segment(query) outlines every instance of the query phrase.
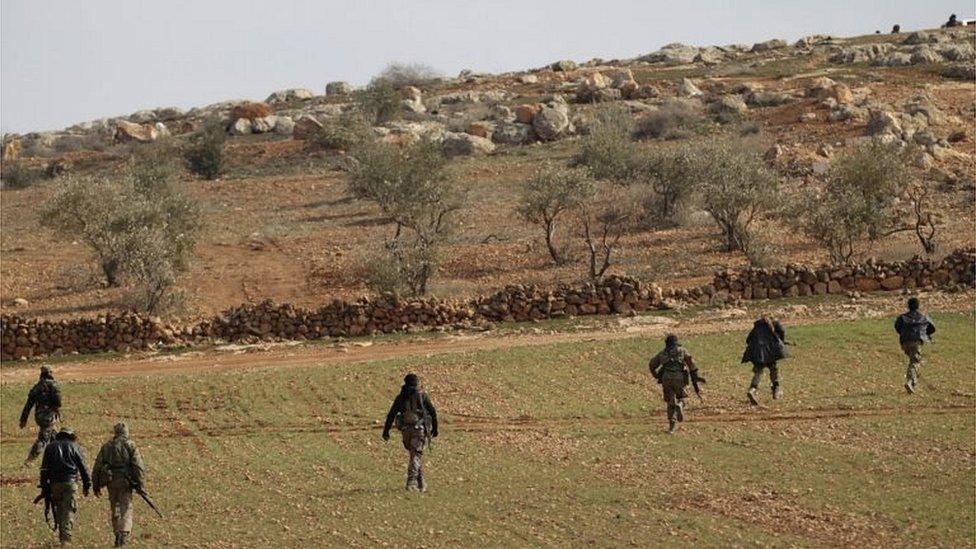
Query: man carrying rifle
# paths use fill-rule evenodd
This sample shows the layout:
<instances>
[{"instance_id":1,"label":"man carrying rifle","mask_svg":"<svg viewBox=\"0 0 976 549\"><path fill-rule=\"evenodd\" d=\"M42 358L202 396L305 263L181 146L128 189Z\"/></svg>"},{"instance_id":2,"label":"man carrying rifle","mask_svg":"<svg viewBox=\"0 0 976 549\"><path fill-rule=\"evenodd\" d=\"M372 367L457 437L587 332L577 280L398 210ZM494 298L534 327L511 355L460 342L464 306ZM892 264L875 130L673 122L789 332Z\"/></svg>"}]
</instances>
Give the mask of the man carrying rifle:
<instances>
[{"instance_id":1,"label":"man carrying rifle","mask_svg":"<svg viewBox=\"0 0 976 549\"><path fill-rule=\"evenodd\" d=\"M431 439L438 436L437 412L428 395L421 387L419 378L416 374L410 373L404 377L404 384L392 404L386 419L382 435L384 440L390 440L390 430L394 423L401 432L404 447L409 453L406 488L409 491L426 492L428 486L423 467L423 454Z\"/></svg>"},{"instance_id":2,"label":"man carrying rifle","mask_svg":"<svg viewBox=\"0 0 976 549\"><path fill-rule=\"evenodd\" d=\"M133 516L133 490L141 491L144 469L142 458L135 444L129 437L127 425L123 422L114 425L114 437L102 446L95 461L92 472L95 495L99 498L102 487L107 488L110 506L112 527L115 534L114 547L120 547L127 543L132 528Z\"/></svg>"},{"instance_id":3,"label":"man carrying rifle","mask_svg":"<svg viewBox=\"0 0 976 549\"><path fill-rule=\"evenodd\" d=\"M55 524L61 545L65 546L71 542L74 514L76 510L77 479L80 475L83 485L83 495L88 497L91 487L91 481L81 448L76 442L76 437L73 431L65 428L60 430L52 443L47 445L43 455L40 473L40 486L46 503L45 518L49 509L53 511Z\"/></svg>"},{"instance_id":4,"label":"man carrying rifle","mask_svg":"<svg viewBox=\"0 0 976 549\"><path fill-rule=\"evenodd\" d=\"M677 428L677 423L684 420L683 414L684 400L687 396L685 389L690 382L693 386L696 393L701 400L700 384L706 381L700 377L692 356L688 351L681 346L676 335L671 334L666 336L664 349L655 355L649 362L649 368L652 375L662 386L664 399L667 404L667 414L669 425L668 434L674 434Z\"/></svg>"}]
</instances>

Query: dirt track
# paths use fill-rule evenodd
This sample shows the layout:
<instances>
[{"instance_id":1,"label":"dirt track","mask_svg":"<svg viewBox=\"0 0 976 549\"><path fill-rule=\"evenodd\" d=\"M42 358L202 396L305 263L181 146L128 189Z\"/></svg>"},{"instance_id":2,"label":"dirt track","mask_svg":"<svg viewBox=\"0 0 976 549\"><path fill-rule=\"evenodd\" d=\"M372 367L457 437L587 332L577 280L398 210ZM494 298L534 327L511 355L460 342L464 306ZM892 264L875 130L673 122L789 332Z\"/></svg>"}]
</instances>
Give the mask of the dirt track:
<instances>
[{"instance_id":1,"label":"dirt track","mask_svg":"<svg viewBox=\"0 0 976 549\"><path fill-rule=\"evenodd\" d=\"M79 361L53 364L57 379L71 380L195 373L353 363L405 357L430 356L443 354L574 342L605 341L662 336L670 331L680 335L716 333L747 330L751 326L756 311L745 311L732 318L722 311L706 310L671 322L643 323L622 319L612 328L603 327L585 331L558 333L520 333L501 335L492 332L436 337L423 336L411 341L390 341L386 342L356 341L339 346L319 344L303 345L274 344L249 346L229 346L223 350L188 351L177 354L141 354L128 357L103 357L95 355ZM856 306L844 303L833 303L812 308L793 309L787 304L775 314L792 326L894 315L900 312L902 297L895 295L876 295ZM973 293L948 295L933 294L928 300L934 301L932 310L947 312L972 311ZM0 383L31 381L37 374L33 365L29 367L11 366L0 370Z\"/></svg>"}]
</instances>

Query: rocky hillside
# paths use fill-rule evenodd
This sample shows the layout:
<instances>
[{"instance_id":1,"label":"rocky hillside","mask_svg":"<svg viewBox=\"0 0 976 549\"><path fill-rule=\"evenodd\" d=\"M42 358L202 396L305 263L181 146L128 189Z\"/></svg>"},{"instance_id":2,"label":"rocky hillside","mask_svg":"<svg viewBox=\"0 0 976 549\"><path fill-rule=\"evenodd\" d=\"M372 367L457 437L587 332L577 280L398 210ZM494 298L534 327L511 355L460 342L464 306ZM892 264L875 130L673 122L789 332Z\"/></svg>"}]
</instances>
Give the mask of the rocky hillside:
<instances>
[{"instance_id":1,"label":"rocky hillside","mask_svg":"<svg viewBox=\"0 0 976 549\"><path fill-rule=\"evenodd\" d=\"M447 250L433 290L437 296L468 298L515 284L538 284L544 288L581 280L580 264L550 265L534 228L515 218L516 200L527 179L543 161L565 161L578 151L577 137L589 131L597 109L616 105L639 122L678 108L699 115L706 133L737 135L757 132L767 148L765 160L789 189L802 188L824 174L832 160L869 138L915 145L915 161L946 220L940 234L942 252L973 246L974 194L976 190L973 27L844 38L813 35L791 44L775 39L753 44L703 47L674 44L632 59L552 62L549 66L503 74L463 72L454 78L434 78L398 89L403 115L369 129L377 139L402 142L423 137L441 143L467 190L467 215ZM207 207L211 229L181 287L192 297L190 309L203 315L267 298L314 308L330 297L355 298L366 291L359 267L364 251L389 236L389 225L373 206L348 195L341 151L325 150L313 143L318 133L356 107L356 90L345 82L330 82L321 95L310 89L276 90L261 101L226 101L194 109L159 108L77 124L62 131L3 136L4 169L16 164L50 176L67 171L110 170L135 148L166 135L183 144L210 120L219 120L228 134L229 171L221 181L198 184L187 172L188 191ZM82 268L89 256L83 245L57 238L38 220L38 208L56 185L54 180L22 190L4 190L0 288L4 312L55 318L118 309L120 290L101 286ZM659 281L663 287L694 288L707 281L715 269L744 267L745 256L719 250L714 225L704 212L692 212L687 223L677 228L642 228L623 235L612 273ZM820 248L772 218L764 231L776 247L780 262L819 264L827 259ZM869 252L888 260L906 260L919 251L912 234L900 234L878 241ZM647 149L670 146L664 138L645 141Z\"/></svg>"}]
</instances>

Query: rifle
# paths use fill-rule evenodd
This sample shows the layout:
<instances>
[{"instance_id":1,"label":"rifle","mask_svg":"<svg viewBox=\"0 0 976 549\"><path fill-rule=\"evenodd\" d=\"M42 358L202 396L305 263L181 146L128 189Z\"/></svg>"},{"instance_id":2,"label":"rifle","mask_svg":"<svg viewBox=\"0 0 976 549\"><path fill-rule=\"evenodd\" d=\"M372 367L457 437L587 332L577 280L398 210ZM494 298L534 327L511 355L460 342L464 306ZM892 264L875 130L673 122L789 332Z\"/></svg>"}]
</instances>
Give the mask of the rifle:
<instances>
[{"instance_id":1,"label":"rifle","mask_svg":"<svg viewBox=\"0 0 976 549\"><path fill-rule=\"evenodd\" d=\"M697 375L697 371L690 373L691 382L694 390L700 402L704 402L701 392L699 384L701 383L705 383L705 379Z\"/></svg>"},{"instance_id":2,"label":"rifle","mask_svg":"<svg viewBox=\"0 0 976 549\"><path fill-rule=\"evenodd\" d=\"M51 514L56 514L55 508L49 487L45 487L42 485L37 486L41 489L41 493L35 497L32 503L35 505L43 499L45 504L44 513L45 522L53 532L58 532L58 526L56 520L52 520Z\"/></svg>"},{"instance_id":3,"label":"rifle","mask_svg":"<svg viewBox=\"0 0 976 549\"><path fill-rule=\"evenodd\" d=\"M161 519L163 516L154 503L141 484L142 483L132 482L131 487L145 502Z\"/></svg>"}]
</instances>

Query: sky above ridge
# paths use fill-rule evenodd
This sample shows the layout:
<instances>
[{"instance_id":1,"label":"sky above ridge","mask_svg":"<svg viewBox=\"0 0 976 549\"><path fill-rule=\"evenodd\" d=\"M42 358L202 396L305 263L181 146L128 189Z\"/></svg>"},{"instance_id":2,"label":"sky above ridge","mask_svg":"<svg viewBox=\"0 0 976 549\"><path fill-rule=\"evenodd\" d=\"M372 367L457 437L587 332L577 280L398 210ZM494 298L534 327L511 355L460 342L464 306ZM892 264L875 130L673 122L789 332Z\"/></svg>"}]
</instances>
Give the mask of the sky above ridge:
<instances>
[{"instance_id":1,"label":"sky above ridge","mask_svg":"<svg viewBox=\"0 0 976 549\"><path fill-rule=\"evenodd\" d=\"M669 42L703 45L756 42L772 38L794 39L814 33L848 36L888 31L897 22L905 31L939 26L954 12L962 19L972 17L973 0L847 0L625 1L437 0L332 2L320 0L185 0L149 1L115 0L3 0L0 4L0 131L20 133L58 129L86 120L128 114L140 109L170 106L187 108L237 98L262 100L273 90L303 86L322 94L326 81L345 80L359 86L392 61L424 63L451 77L466 67L477 72L501 72L538 67L558 59L627 58L650 52Z\"/></svg>"}]
</instances>

